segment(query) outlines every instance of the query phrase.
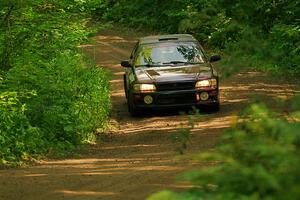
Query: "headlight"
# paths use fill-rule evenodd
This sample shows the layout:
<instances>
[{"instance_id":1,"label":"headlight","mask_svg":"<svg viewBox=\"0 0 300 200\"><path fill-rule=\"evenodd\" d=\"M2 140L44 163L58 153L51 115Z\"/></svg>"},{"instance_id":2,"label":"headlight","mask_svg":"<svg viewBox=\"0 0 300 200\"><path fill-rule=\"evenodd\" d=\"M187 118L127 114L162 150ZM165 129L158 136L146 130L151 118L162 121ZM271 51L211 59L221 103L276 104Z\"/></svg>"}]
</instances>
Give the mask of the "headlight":
<instances>
[{"instance_id":1,"label":"headlight","mask_svg":"<svg viewBox=\"0 0 300 200\"><path fill-rule=\"evenodd\" d=\"M136 84L133 86L134 92L139 93L151 93L157 90L156 89L156 88L154 84Z\"/></svg>"},{"instance_id":2,"label":"headlight","mask_svg":"<svg viewBox=\"0 0 300 200\"><path fill-rule=\"evenodd\" d=\"M217 87L217 80L215 79L209 79L207 80L202 80L197 82L195 86L197 88L195 89L209 88L216 89Z\"/></svg>"}]
</instances>

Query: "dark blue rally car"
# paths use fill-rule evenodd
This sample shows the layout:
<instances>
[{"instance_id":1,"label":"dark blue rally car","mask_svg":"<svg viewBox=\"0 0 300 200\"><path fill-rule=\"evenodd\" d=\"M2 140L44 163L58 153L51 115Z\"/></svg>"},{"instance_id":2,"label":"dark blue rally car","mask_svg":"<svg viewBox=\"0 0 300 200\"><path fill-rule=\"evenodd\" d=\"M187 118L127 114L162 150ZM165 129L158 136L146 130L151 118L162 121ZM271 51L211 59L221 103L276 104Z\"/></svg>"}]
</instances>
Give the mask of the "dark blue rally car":
<instances>
[{"instance_id":1,"label":"dark blue rally car","mask_svg":"<svg viewBox=\"0 0 300 200\"><path fill-rule=\"evenodd\" d=\"M128 104L129 111L133 116L147 109L157 109L177 107L204 107L213 110L218 110L220 105L219 100L219 84L218 75L212 64L214 62L220 60L220 55L215 55L208 58L199 42L193 36L186 34L175 34L171 35L163 35L144 37L139 40L133 50L129 60L120 62L125 69L124 82L124 88Z\"/></svg>"}]
</instances>

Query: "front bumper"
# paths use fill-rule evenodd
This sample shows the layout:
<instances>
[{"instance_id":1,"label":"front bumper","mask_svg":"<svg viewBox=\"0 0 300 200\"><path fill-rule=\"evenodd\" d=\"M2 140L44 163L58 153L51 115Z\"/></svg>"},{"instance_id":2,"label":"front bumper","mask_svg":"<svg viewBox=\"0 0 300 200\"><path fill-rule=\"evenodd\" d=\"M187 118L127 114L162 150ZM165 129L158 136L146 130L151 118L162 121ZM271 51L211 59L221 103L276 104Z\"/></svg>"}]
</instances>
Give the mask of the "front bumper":
<instances>
[{"instance_id":1,"label":"front bumper","mask_svg":"<svg viewBox=\"0 0 300 200\"><path fill-rule=\"evenodd\" d=\"M218 89L213 89L215 90L209 89L211 90L188 90L166 91L159 91L152 93L145 94L141 93L136 93L132 94L133 96L134 107L137 108L144 109L151 108L158 109L180 107L191 107L196 106L194 107L203 106L212 106L218 104L219 104L219 93ZM207 100L201 100L199 95L203 92L207 92L209 96ZM153 98L153 102L150 104L145 103L144 99L146 96L150 96Z\"/></svg>"}]
</instances>

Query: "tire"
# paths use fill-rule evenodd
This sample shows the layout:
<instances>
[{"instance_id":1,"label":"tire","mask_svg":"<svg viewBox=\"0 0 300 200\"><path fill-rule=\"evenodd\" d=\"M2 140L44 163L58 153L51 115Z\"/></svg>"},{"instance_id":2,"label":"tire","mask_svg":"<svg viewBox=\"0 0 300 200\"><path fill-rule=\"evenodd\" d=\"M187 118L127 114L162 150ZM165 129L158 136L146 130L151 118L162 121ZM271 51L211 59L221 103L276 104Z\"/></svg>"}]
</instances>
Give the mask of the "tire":
<instances>
[{"instance_id":1,"label":"tire","mask_svg":"<svg viewBox=\"0 0 300 200\"><path fill-rule=\"evenodd\" d=\"M131 116L133 117L137 117L141 115L141 113L139 109L135 108L134 104L132 100L132 98L128 98L127 101L128 106L128 110Z\"/></svg>"},{"instance_id":2,"label":"tire","mask_svg":"<svg viewBox=\"0 0 300 200\"><path fill-rule=\"evenodd\" d=\"M124 74L123 77L124 91L126 99L128 99L128 91L127 87L126 74Z\"/></svg>"}]
</instances>

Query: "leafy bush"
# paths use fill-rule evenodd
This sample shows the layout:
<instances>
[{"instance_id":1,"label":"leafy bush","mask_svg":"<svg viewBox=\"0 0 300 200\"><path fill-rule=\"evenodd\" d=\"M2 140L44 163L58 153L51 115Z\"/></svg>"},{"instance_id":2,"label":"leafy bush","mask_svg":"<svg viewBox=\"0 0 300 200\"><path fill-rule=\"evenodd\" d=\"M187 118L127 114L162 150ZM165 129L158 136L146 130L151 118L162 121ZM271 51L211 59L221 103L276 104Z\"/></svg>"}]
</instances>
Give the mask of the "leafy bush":
<instances>
[{"instance_id":1,"label":"leafy bush","mask_svg":"<svg viewBox=\"0 0 300 200\"><path fill-rule=\"evenodd\" d=\"M270 49L272 49L272 53L277 56L276 57L274 65L276 64L281 67L282 67L281 71L288 71L292 74L295 74L300 75L300 66L299 68L300 60L300 23L299 25L295 25L277 24L277 25L273 27L269 41L270 45Z\"/></svg>"},{"instance_id":2,"label":"leafy bush","mask_svg":"<svg viewBox=\"0 0 300 200\"><path fill-rule=\"evenodd\" d=\"M26 160L30 159L30 155L33 155L41 152L41 147L44 145L42 135L40 129L31 125L25 113L26 109L26 105L21 103L21 99L27 99L34 95L32 94L19 94L16 92L5 92L0 94L0 154L0 165L3 164L17 162L21 159Z\"/></svg>"},{"instance_id":3,"label":"leafy bush","mask_svg":"<svg viewBox=\"0 0 300 200\"><path fill-rule=\"evenodd\" d=\"M167 192L165 191L154 195L148 200L161 199L192 199L254 199L300 199L299 187L300 181L300 174L298 167L300 163L300 159L299 155L300 151L300 119L299 114L292 114L293 118L293 122L278 118L263 105L255 104L247 109L241 117L241 122L225 133L220 144L214 152L202 154L198 157L202 162L215 163L212 167L202 168L199 170L187 173L182 178L191 182L195 186L193 189L180 193ZM299 102L294 104L299 108Z\"/></svg>"},{"instance_id":4,"label":"leafy bush","mask_svg":"<svg viewBox=\"0 0 300 200\"><path fill-rule=\"evenodd\" d=\"M35 90L38 95L26 102L28 109L26 113L30 120L32 125L40 127L43 132L47 133L47 139L54 142L61 141L69 142L73 144L77 144L86 139L82 133L92 132L97 127L104 127L110 107L108 81L108 75L103 69L95 67L86 67L87 63L84 63L81 55L76 54L67 51L52 60L48 63L40 63L39 67L31 64L26 65L16 66L9 71L3 84L3 88L7 90L12 89L16 91Z\"/></svg>"},{"instance_id":5,"label":"leafy bush","mask_svg":"<svg viewBox=\"0 0 300 200\"><path fill-rule=\"evenodd\" d=\"M110 20L119 22L124 23L132 27L144 27L155 29L160 29L167 30L171 32L176 31L176 25L181 18L182 13L181 10L181 6L187 5L186 1L178 0L172 1L172 4L156 0L151 2L146 0L134 0L112 1L108 0L98 9L97 13L106 20ZM170 13L170 10L175 11ZM178 7L181 3L182 5ZM157 22L160 21L160 23Z\"/></svg>"},{"instance_id":6,"label":"leafy bush","mask_svg":"<svg viewBox=\"0 0 300 200\"><path fill-rule=\"evenodd\" d=\"M77 45L86 41L91 31L85 27L90 15L98 1L59 1L51 0L47 1L37 0L1 1L0 6L0 94L4 97L0 106L1 115L0 136L1 140L0 159L2 163L13 164L32 156L46 153L51 149L67 150L94 138L93 132L97 128L105 128L110 110L109 85L109 74L103 69L92 63L77 50ZM23 94L36 94L24 99Z\"/></svg>"},{"instance_id":7,"label":"leafy bush","mask_svg":"<svg viewBox=\"0 0 300 200\"><path fill-rule=\"evenodd\" d=\"M244 26L241 30L239 36L240 37L239 41L228 43L223 51L226 59L223 63L224 74L232 74L232 72L237 71L243 68L249 67L264 71L271 72L277 74L287 74L294 76L300 76L299 59L299 38L300 30L297 26L293 27L284 25L278 25L273 28L269 36L262 36L259 30L252 27L248 27Z\"/></svg>"}]
</instances>

